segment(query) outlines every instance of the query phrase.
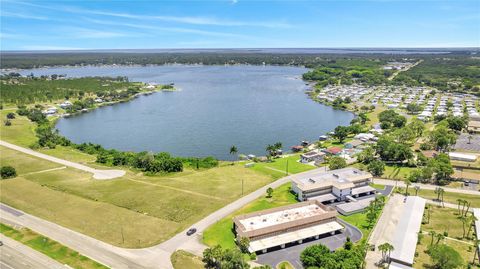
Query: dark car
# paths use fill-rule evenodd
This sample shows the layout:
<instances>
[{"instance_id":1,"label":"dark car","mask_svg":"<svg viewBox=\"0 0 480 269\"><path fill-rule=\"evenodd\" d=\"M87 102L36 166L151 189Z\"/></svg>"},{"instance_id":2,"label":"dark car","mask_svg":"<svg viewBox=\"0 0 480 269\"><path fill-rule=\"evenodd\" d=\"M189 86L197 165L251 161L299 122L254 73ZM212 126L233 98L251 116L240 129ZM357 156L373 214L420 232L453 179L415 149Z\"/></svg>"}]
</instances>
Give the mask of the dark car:
<instances>
[{"instance_id":1,"label":"dark car","mask_svg":"<svg viewBox=\"0 0 480 269\"><path fill-rule=\"evenodd\" d=\"M187 232L186 234L189 236L195 233L197 230L196 228L190 228Z\"/></svg>"}]
</instances>

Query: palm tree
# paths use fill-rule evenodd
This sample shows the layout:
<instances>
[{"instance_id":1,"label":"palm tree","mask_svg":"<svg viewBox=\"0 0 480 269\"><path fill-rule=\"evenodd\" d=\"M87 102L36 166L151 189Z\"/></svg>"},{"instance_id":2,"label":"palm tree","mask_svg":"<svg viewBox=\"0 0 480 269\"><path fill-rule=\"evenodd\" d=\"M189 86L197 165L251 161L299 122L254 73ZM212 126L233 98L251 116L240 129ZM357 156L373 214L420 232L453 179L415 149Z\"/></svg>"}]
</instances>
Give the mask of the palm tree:
<instances>
[{"instance_id":1,"label":"palm tree","mask_svg":"<svg viewBox=\"0 0 480 269\"><path fill-rule=\"evenodd\" d=\"M466 208L464 215L465 213L465 217L469 211L471 204L471 203L465 200L465 202L467 205L467 210Z\"/></svg>"},{"instance_id":2,"label":"palm tree","mask_svg":"<svg viewBox=\"0 0 480 269\"><path fill-rule=\"evenodd\" d=\"M474 226L475 221L479 220L472 214L471 214L467 217L469 224L469 228L467 234L467 238L469 238L469 236L473 226Z\"/></svg>"},{"instance_id":3,"label":"palm tree","mask_svg":"<svg viewBox=\"0 0 480 269\"><path fill-rule=\"evenodd\" d=\"M474 266L475 264L475 262L477 255L480 242L480 240L476 239L474 239L474 249L475 247L473 260L472 262Z\"/></svg>"},{"instance_id":4,"label":"palm tree","mask_svg":"<svg viewBox=\"0 0 480 269\"><path fill-rule=\"evenodd\" d=\"M230 148L230 155L236 155L238 152L238 150L236 146L234 145L233 144ZM234 164L233 160L232 162L232 166Z\"/></svg>"},{"instance_id":5,"label":"palm tree","mask_svg":"<svg viewBox=\"0 0 480 269\"><path fill-rule=\"evenodd\" d=\"M273 156L273 152L275 149L273 145L269 144L268 144L265 149L267 153L267 158L269 159Z\"/></svg>"},{"instance_id":6,"label":"palm tree","mask_svg":"<svg viewBox=\"0 0 480 269\"><path fill-rule=\"evenodd\" d=\"M415 191L415 196L418 196L418 191L420 190L420 186L417 185L414 187Z\"/></svg>"},{"instance_id":7,"label":"palm tree","mask_svg":"<svg viewBox=\"0 0 480 269\"><path fill-rule=\"evenodd\" d=\"M395 250L394 249L393 245L392 245L388 243L384 243L383 245L382 243L384 251L387 252L388 252L388 254L385 260L387 262L391 261L390 260L391 251Z\"/></svg>"},{"instance_id":8,"label":"palm tree","mask_svg":"<svg viewBox=\"0 0 480 269\"><path fill-rule=\"evenodd\" d=\"M459 198L456 200L458 204L457 203L458 212L459 216L461 214L460 211L460 205L463 201L463 200Z\"/></svg>"},{"instance_id":9,"label":"palm tree","mask_svg":"<svg viewBox=\"0 0 480 269\"><path fill-rule=\"evenodd\" d=\"M433 244L434 237L436 236L436 232L434 231L429 231L429 235L431 236L431 241L430 246L434 245Z\"/></svg>"},{"instance_id":10,"label":"palm tree","mask_svg":"<svg viewBox=\"0 0 480 269\"><path fill-rule=\"evenodd\" d=\"M386 254L388 251L388 243L384 243L380 245L379 244L378 249L381 251L382 255L382 260L383 262L387 262L386 255Z\"/></svg>"},{"instance_id":11,"label":"palm tree","mask_svg":"<svg viewBox=\"0 0 480 269\"><path fill-rule=\"evenodd\" d=\"M439 242L445 238L445 236L441 233L437 233L436 236L437 241L436 241L435 245L438 245Z\"/></svg>"},{"instance_id":12,"label":"palm tree","mask_svg":"<svg viewBox=\"0 0 480 269\"><path fill-rule=\"evenodd\" d=\"M467 220L468 222L467 218L462 215L460 218L460 219L462 223L463 232L462 239L465 238L466 230L466 226L468 225Z\"/></svg>"},{"instance_id":13,"label":"palm tree","mask_svg":"<svg viewBox=\"0 0 480 269\"><path fill-rule=\"evenodd\" d=\"M405 195L406 196L408 196L408 189L411 184L412 184L410 180L409 179L405 179L406 190Z\"/></svg>"}]
</instances>

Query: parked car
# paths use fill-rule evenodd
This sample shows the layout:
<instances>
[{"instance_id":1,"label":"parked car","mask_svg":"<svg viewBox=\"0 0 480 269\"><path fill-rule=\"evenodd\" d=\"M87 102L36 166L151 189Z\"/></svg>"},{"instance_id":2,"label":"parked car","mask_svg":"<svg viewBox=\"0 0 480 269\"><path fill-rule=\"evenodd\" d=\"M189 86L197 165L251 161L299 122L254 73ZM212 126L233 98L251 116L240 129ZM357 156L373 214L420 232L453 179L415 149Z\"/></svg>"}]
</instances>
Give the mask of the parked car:
<instances>
[{"instance_id":1,"label":"parked car","mask_svg":"<svg viewBox=\"0 0 480 269\"><path fill-rule=\"evenodd\" d=\"M196 228L190 228L187 232L186 234L189 236L195 233L197 230Z\"/></svg>"}]
</instances>

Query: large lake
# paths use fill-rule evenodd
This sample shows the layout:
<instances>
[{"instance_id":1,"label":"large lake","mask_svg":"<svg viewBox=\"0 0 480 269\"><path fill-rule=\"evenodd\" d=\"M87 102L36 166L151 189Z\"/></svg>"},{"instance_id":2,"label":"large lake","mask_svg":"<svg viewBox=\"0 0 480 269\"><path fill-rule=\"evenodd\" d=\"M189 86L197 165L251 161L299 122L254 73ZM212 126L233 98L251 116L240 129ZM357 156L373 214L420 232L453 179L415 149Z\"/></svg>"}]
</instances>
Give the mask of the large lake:
<instances>
[{"instance_id":1,"label":"large lake","mask_svg":"<svg viewBox=\"0 0 480 269\"><path fill-rule=\"evenodd\" d=\"M305 93L307 87L300 77L308 69L297 67L263 66L200 66L168 65L166 66L128 67L90 67L54 68L24 70L23 74L65 74L69 77L92 76L126 76L132 81L164 83L174 83L179 90L175 92L161 92L146 96L139 97L129 102L105 107L73 117L60 119L56 126L62 134L77 143L86 142L98 143L107 148L132 151L165 151L177 156L214 156L221 159L230 159L229 151L230 145L236 145L240 153L260 155L265 155L265 145L279 141L283 143L285 150L303 140L317 140L318 136L327 133L339 125L348 125L354 115L348 112L336 110L310 100Z\"/></svg>"}]
</instances>

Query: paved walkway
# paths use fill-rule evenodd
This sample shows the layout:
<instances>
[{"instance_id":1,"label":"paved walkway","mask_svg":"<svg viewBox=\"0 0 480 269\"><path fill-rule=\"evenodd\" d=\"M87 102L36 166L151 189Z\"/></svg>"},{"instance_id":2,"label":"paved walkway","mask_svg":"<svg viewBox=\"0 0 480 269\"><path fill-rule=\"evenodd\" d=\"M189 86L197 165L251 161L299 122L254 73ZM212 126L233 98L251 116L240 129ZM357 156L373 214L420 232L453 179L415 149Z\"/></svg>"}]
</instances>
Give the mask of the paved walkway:
<instances>
[{"instance_id":1,"label":"paved walkway","mask_svg":"<svg viewBox=\"0 0 480 269\"><path fill-rule=\"evenodd\" d=\"M125 175L125 171L121 170L102 170L96 169L77 163L65 160L48 155L41 153L35 151L27 148L22 147L0 140L0 145L11 149L43 159L70 167L85 171L93 174L93 179L104 180L111 179L119 177Z\"/></svg>"},{"instance_id":2,"label":"paved walkway","mask_svg":"<svg viewBox=\"0 0 480 269\"><path fill-rule=\"evenodd\" d=\"M42 269L66 269L67 267L45 255L21 243L2 234L0 234L0 240L4 243L1 247L0 256L0 268L11 269L23 268Z\"/></svg>"},{"instance_id":3,"label":"paved walkway","mask_svg":"<svg viewBox=\"0 0 480 269\"><path fill-rule=\"evenodd\" d=\"M480 191L470 190L464 189L448 188L450 187L439 186L427 184L416 183L412 183L409 188L414 188L412 187L419 186L421 190L422 189L430 190L434 190L439 187L443 188L446 192L450 192L457 193L473 195L480 195ZM376 178L372 181L377 184L387 185L391 185L400 187L405 188L406 186L404 182L405 181L400 180L398 181L386 179Z\"/></svg>"}]
</instances>

